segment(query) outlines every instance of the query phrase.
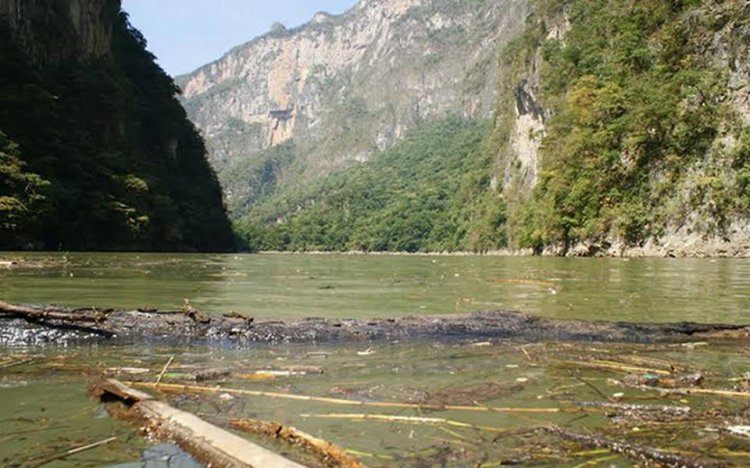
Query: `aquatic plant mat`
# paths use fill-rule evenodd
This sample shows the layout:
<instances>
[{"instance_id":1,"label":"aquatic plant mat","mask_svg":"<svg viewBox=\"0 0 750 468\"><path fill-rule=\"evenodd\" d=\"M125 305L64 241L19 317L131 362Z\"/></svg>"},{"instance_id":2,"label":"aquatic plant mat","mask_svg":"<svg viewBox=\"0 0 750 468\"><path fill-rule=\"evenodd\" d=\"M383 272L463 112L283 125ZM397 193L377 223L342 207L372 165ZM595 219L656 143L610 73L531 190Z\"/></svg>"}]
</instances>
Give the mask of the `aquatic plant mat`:
<instances>
[{"instance_id":1,"label":"aquatic plant mat","mask_svg":"<svg viewBox=\"0 0 750 468\"><path fill-rule=\"evenodd\" d=\"M750 351L746 338L651 344L461 340L451 342L265 346L252 348L111 346L6 350L0 357L0 466L87 466L148 460L156 452L189 466L199 460L168 444L179 439L139 429L152 427L113 410L111 401L103 406L98 397L86 396L87 387L114 377L132 390L144 392L155 402L183 412L293 461L309 466L612 466L749 466L750 462Z\"/></svg>"}]
</instances>

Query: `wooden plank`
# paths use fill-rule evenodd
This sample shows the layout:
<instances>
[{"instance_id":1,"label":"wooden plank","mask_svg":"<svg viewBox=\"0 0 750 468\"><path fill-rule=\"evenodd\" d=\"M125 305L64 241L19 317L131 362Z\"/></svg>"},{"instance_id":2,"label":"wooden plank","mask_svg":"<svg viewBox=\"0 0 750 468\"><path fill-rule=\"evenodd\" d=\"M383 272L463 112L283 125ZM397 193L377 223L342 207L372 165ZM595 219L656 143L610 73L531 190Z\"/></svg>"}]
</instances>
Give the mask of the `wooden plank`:
<instances>
[{"instance_id":1,"label":"wooden plank","mask_svg":"<svg viewBox=\"0 0 750 468\"><path fill-rule=\"evenodd\" d=\"M108 394L133 403L132 409L147 422L147 426L152 433L161 438L173 441L198 460L209 466L301 468L303 466L249 441L205 421L192 414L175 408L154 399L149 395L133 389L114 379L108 379L96 386L99 395Z\"/></svg>"},{"instance_id":2,"label":"wooden plank","mask_svg":"<svg viewBox=\"0 0 750 468\"><path fill-rule=\"evenodd\" d=\"M159 420L159 432L164 436L176 441L183 449L195 454L198 459L210 461L224 465L237 466L293 468L302 466L238 436L206 422L194 415L171 407L166 404L156 400L146 400L137 404L136 408L147 420Z\"/></svg>"}]
</instances>

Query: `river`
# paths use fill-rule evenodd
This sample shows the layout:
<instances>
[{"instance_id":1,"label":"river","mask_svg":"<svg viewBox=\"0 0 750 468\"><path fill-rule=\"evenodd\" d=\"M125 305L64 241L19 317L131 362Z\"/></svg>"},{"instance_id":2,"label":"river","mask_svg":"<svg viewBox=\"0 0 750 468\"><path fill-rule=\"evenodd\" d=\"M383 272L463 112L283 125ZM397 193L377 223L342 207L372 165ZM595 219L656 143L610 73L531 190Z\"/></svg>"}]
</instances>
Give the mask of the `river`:
<instances>
[{"instance_id":1,"label":"river","mask_svg":"<svg viewBox=\"0 0 750 468\"><path fill-rule=\"evenodd\" d=\"M17 266L0 270L0 299L7 302L124 308L179 309L187 298L194 308L209 312L236 312L262 319L314 317L349 318L393 317L414 314L444 314L496 309L514 309L549 317L657 322L696 321L734 323L750 321L750 261L742 259L583 259L453 256L87 254L4 254L0 258L20 261ZM172 355L176 362L168 378L178 380L196 366L230 368L236 372L222 385L301 394L365 400L453 403L527 407L556 407L571 399L592 400L624 391L612 384L611 374L597 369L584 370L587 386L563 363L582 359L591 353L684 362L724 379L735 379L750 370L748 351L733 344L692 347L645 347L570 348L567 344L461 343L410 344L398 343L389 345L260 347L248 350L194 348L184 349L98 346L0 350L2 359L31 358L31 362L0 370L0 466L30 463L76 446L115 436L114 442L55 463L59 466L142 465L143 451L153 453L155 443L139 437L130 425L110 419L99 405L86 395L86 388L101 374L124 368L159 370ZM348 411L347 419L332 419L342 408L269 399L249 400L226 397L208 401L183 398L171 403L216 419L251 416L288 423L353 450L369 466L477 466L497 466L503 456L528 454L528 448L515 439L501 442L453 427L353 420L361 411ZM446 411L423 415L399 412L402 417L430 416L506 430L553 423L588 428L604 427L609 422L600 414L513 415L492 413L464 414ZM251 380L237 376L265 369L289 369L295 366L318 367L322 373ZM575 466L597 455L559 456L548 455L550 466ZM167 456L157 451L174 449L159 444L151 461Z\"/></svg>"}]
</instances>

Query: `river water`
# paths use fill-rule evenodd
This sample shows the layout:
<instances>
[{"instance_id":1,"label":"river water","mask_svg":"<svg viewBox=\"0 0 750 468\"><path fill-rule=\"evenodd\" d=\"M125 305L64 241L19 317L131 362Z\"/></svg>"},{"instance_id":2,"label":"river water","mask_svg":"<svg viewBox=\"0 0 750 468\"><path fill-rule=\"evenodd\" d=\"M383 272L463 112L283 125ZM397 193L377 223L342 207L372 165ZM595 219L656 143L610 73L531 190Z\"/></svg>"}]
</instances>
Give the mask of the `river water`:
<instances>
[{"instance_id":1,"label":"river water","mask_svg":"<svg viewBox=\"0 0 750 468\"><path fill-rule=\"evenodd\" d=\"M462 312L496 309L513 309L550 317L665 322L686 320L735 323L750 319L750 259L578 259L511 257L308 255L289 255L33 254L20 257L35 267L0 270L0 299L10 302L125 308L151 307L162 309L178 309L186 298L199 310L222 312L234 311L260 318L293 318L312 317L363 318Z\"/></svg>"},{"instance_id":2,"label":"river water","mask_svg":"<svg viewBox=\"0 0 750 468\"><path fill-rule=\"evenodd\" d=\"M237 312L261 319L316 317L360 318L457 313L495 309L514 309L549 317L660 322L685 321L750 323L750 261L741 259L586 259L424 256L281 255L67 254L5 254L0 260L19 260L18 266L0 270L0 299L6 302L108 307L178 309L187 298L195 308L209 312ZM463 343L395 344L390 345L261 347L248 350L193 348L185 349L94 346L72 348L0 349L0 362L32 359L27 363L0 369L0 466L32 464L75 447L116 436L115 442L54 462L50 466L144 465L143 452L152 453L148 466L179 466L179 456L171 465L162 463L172 449L141 438L130 425L110 419L102 408L85 393L89 385L103 374L122 374L122 368L147 369L151 373L134 377L150 380L172 355L176 360L166 380L182 381L195 367L224 367L234 371L223 386L359 400L522 407L559 407L569 400L601 400L602 395L623 393L639 402L645 397L614 385L612 372L573 368L568 364L593 354L685 363L730 383L750 369L747 347L730 344L690 347L571 346L564 344ZM529 452L517 439L501 441L453 426L355 419L366 411L273 399L257 400L226 396L204 399L173 397L170 402L220 423L228 417L252 417L283 422L337 443L359 455L368 466L494 466ZM602 415L465 413L444 411L427 414L399 411L389 416L442 418L505 430L555 423L568 427L607 428L609 423ZM574 456L541 451L538 462L552 466L576 466L593 459L627 466L627 461L596 452ZM301 366L317 368L320 372L274 376L260 380L246 377L262 370L284 371ZM701 439L699 432L684 440Z\"/></svg>"}]
</instances>

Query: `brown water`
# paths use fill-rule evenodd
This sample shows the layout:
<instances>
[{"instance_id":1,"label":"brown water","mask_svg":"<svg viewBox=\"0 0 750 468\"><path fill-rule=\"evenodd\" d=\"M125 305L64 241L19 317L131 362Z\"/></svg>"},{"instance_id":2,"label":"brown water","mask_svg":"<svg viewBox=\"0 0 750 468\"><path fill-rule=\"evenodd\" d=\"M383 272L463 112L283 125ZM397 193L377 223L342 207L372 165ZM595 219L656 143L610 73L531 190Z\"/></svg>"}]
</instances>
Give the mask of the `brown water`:
<instances>
[{"instance_id":1,"label":"brown water","mask_svg":"<svg viewBox=\"0 0 750 468\"><path fill-rule=\"evenodd\" d=\"M512 308L549 316L644 321L750 322L750 262L743 260L656 260L507 258L479 257L152 255L71 254L64 255L23 255L21 267L0 271L0 301L85 306L178 308L186 297L199 309L223 312L233 310L264 318L396 316L417 313L450 313L493 308ZM115 442L50 464L54 466L96 466L126 463L143 467L142 454L156 444L141 438L130 425L110 419L100 405L85 394L88 386L103 374L151 381L171 355L176 359L166 381L181 381L196 367L228 367L234 372L221 386L357 400L545 408L568 407L575 401L597 401L622 391L624 402L666 403L657 394L620 388L611 379L622 379L623 373L578 367L565 361L581 361L592 355L669 361L706 374L710 387L731 388L750 367L750 353L742 343L690 347L610 346L554 344L471 343L399 344L373 346L299 346L237 350L197 347L188 349L91 347L0 350L0 362L28 357L33 361L0 370L0 466L29 465L75 447L116 436ZM559 424L576 430L618 431L618 423L599 413L566 413L550 414L366 409L266 398L215 396L204 398L168 396L171 403L223 425L229 417L254 417L282 422L335 442L361 457L368 466L497 466L502 460L524 460L530 449L526 439L452 425L429 425L423 422L362 420L359 414L437 418L504 430ZM531 447L547 466L610 466L630 466L626 460L605 453L578 450L576 456L550 445ZM681 450L692 450L717 429L698 421L676 439L639 427L619 435L662 447L680 443ZM667 404L687 404L699 411L714 406L732 410L734 424L745 423L742 407L748 403L707 397L673 397ZM715 443L710 450L722 454L726 462L740 466L750 464L750 441L732 438ZM298 365L319 367L322 373L251 380L241 376L263 369L283 370ZM149 369L146 375L117 374L120 367ZM169 465L152 456L148 466L179 466L179 457ZM340 413L355 415L355 419L330 418Z\"/></svg>"}]
</instances>

